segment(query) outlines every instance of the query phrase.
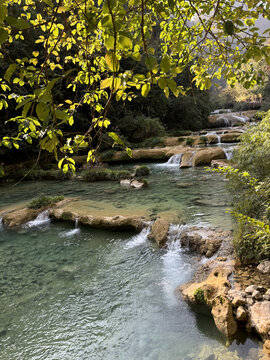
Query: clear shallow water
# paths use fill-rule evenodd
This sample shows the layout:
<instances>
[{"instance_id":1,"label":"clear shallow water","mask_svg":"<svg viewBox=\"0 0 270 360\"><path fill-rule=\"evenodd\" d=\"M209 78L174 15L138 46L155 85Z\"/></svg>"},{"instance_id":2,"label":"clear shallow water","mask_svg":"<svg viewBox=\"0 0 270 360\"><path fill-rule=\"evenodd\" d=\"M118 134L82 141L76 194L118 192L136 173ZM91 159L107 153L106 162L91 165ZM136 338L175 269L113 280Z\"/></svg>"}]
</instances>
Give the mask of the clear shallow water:
<instances>
[{"instance_id":1,"label":"clear shallow water","mask_svg":"<svg viewBox=\"0 0 270 360\"><path fill-rule=\"evenodd\" d=\"M198 258L182 249L176 240L165 250L161 250L147 240L147 229L139 234L100 231L81 227L75 229L69 224L48 222L45 215L16 232L0 229L0 360L24 359L105 360L175 360L206 359L214 354L215 359L257 359L258 344L250 339L237 344L235 340L229 347L225 347L226 340L216 329L210 317L192 312L179 296L176 288L190 279L198 264ZM64 183L24 183L12 189L8 186L0 186L1 207L31 199L42 190L49 194L60 194L100 200L100 206L105 208L110 201L123 206L133 206L136 202L156 208L157 213L166 206L184 211L188 222L208 224L230 228L229 215L224 214L225 207L216 206L218 202L226 198L225 184L217 176L204 173L201 169L180 171L176 168L152 165L152 174L149 179L150 187L144 191L122 191L118 183L77 183L71 181ZM185 188L174 186L178 181L193 184ZM198 200L212 201L215 206L198 204ZM116 189L115 194L103 191Z\"/></svg>"}]
</instances>

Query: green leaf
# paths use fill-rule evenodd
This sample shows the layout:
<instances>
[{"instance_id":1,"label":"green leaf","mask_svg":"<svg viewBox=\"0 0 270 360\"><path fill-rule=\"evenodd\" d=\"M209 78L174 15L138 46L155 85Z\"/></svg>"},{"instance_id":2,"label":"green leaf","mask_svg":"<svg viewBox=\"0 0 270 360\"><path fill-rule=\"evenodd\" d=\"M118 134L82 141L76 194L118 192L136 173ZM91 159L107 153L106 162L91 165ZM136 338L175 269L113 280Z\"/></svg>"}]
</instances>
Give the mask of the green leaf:
<instances>
[{"instance_id":1,"label":"green leaf","mask_svg":"<svg viewBox=\"0 0 270 360\"><path fill-rule=\"evenodd\" d=\"M69 114L68 116L67 112L57 109L56 111L55 109L55 114L56 118L60 119L61 120L68 121L69 119Z\"/></svg>"},{"instance_id":2,"label":"green leaf","mask_svg":"<svg viewBox=\"0 0 270 360\"><path fill-rule=\"evenodd\" d=\"M1 5L0 8L0 22L4 22L3 21L7 15L7 5Z\"/></svg>"},{"instance_id":3,"label":"green leaf","mask_svg":"<svg viewBox=\"0 0 270 360\"><path fill-rule=\"evenodd\" d=\"M152 70L157 66L157 62L156 58L152 56L148 56L145 61L145 64L148 70Z\"/></svg>"},{"instance_id":4,"label":"green leaf","mask_svg":"<svg viewBox=\"0 0 270 360\"><path fill-rule=\"evenodd\" d=\"M147 97L148 93L149 93L150 89L151 88L149 83L148 83L146 84L145 84L142 86L141 93L143 97Z\"/></svg>"},{"instance_id":5,"label":"green leaf","mask_svg":"<svg viewBox=\"0 0 270 360\"><path fill-rule=\"evenodd\" d=\"M128 50L132 50L133 45L131 39L125 36L120 35L119 38L119 42L122 48Z\"/></svg>"},{"instance_id":6,"label":"green leaf","mask_svg":"<svg viewBox=\"0 0 270 360\"><path fill-rule=\"evenodd\" d=\"M0 28L0 45L2 45L8 38L8 31L2 28Z\"/></svg>"},{"instance_id":7,"label":"green leaf","mask_svg":"<svg viewBox=\"0 0 270 360\"><path fill-rule=\"evenodd\" d=\"M111 86L113 79L112 77L105 79L101 81L100 88L100 89L104 89Z\"/></svg>"},{"instance_id":8,"label":"green leaf","mask_svg":"<svg viewBox=\"0 0 270 360\"><path fill-rule=\"evenodd\" d=\"M94 150L90 150L88 153L87 158L87 162L91 161L92 162L94 163L95 161Z\"/></svg>"},{"instance_id":9,"label":"green leaf","mask_svg":"<svg viewBox=\"0 0 270 360\"><path fill-rule=\"evenodd\" d=\"M14 63L10 65L9 66L5 73L4 78L5 80L9 82L11 77L17 68L17 64Z\"/></svg>"},{"instance_id":10,"label":"green leaf","mask_svg":"<svg viewBox=\"0 0 270 360\"><path fill-rule=\"evenodd\" d=\"M233 35L234 31L234 25L232 21L228 20L227 20L224 25L224 29L226 34L229 35Z\"/></svg>"},{"instance_id":11,"label":"green leaf","mask_svg":"<svg viewBox=\"0 0 270 360\"><path fill-rule=\"evenodd\" d=\"M21 19L19 19L9 16L7 16L5 20L9 25L18 29L27 29L31 26L29 22L25 20Z\"/></svg>"},{"instance_id":12,"label":"green leaf","mask_svg":"<svg viewBox=\"0 0 270 360\"><path fill-rule=\"evenodd\" d=\"M166 88L167 84L167 82L165 78L162 78L158 79L158 86L163 90Z\"/></svg>"},{"instance_id":13,"label":"green leaf","mask_svg":"<svg viewBox=\"0 0 270 360\"><path fill-rule=\"evenodd\" d=\"M170 58L168 56L164 57L161 61L161 70L165 73L169 72L171 67L170 64Z\"/></svg>"},{"instance_id":14,"label":"green leaf","mask_svg":"<svg viewBox=\"0 0 270 360\"><path fill-rule=\"evenodd\" d=\"M104 40L105 48L106 46L107 50L112 50L114 47L114 37L112 36L110 36Z\"/></svg>"},{"instance_id":15,"label":"green leaf","mask_svg":"<svg viewBox=\"0 0 270 360\"><path fill-rule=\"evenodd\" d=\"M127 147L126 146L126 151L129 157L132 158L133 154L131 149Z\"/></svg>"},{"instance_id":16,"label":"green leaf","mask_svg":"<svg viewBox=\"0 0 270 360\"><path fill-rule=\"evenodd\" d=\"M120 145L124 146L124 143L121 139L116 133L112 132L108 132L108 136L112 138L115 142L116 143Z\"/></svg>"},{"instance_id":17,"label":"green leaf","mask_svg":"<svg viewBox=\"0 0 270 360\"><path fill-rule=\"evenodd\" d=\"M47 105L45 103L39 102L36 107L36 113L38 117L40 120L44 120L49 114L49 109Z\"/></svg>"},{"instance_id":18,"label":"green leaf","mask_svg":"<svg viewBox=\"0 0 270 360\"><path fill-rule=\"evenodd\" d=\"M119 62L114 52L110 51L108 51L105 56L105 60L108 66L111 71L115 72L119 71L120 66L119 63Z\"/></svg>"}]
</instances>

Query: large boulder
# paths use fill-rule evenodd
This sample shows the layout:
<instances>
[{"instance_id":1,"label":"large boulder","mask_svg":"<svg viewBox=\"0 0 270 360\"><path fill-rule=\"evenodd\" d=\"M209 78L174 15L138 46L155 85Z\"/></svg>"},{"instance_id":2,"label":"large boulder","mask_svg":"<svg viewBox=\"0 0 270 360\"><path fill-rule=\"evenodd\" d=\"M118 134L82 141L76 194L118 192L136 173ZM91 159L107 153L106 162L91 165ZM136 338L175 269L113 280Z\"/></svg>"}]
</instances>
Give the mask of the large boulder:
<instances>
[{"instance_id":1,"label":"large boulder","mask_svg":"<svg viewBox=\"0 0 270 360\"><path fill-rule=\"evenodd\" d=\"M237 324L233 316L232 304L227 295L231 285L227 278L231 274L231 270L227 267L218 266L214 269L207 278L207 279L201 282L189 283L184 285L180 289L185 300L195 304L205 305L211 308L211 312L213 316L216 325L220 332L229 337L235 334L237 330Z\"/></svg>"},{"instance_id":2,"label":"large boulder","mask_svg":"<svg viewBox=\"0 0 270 360\"><path fill-rule=\"evenodd\" d=\"M257 302L253 305L250 308L250 318L251 326L256 329L256 330L260 335L263 339L270 339L270 301L264 301L260 302Z\"/></svg>"},{"instance_id":3,"label":"large boulder","mask_svg":"<svg viewBox=\"0 0 270 360\"><path fill-rule=\"evenodd\" d=\"M148 236L149 239L152 240L156 241L159 247L163 247L165 244L167 240L168 233L170 225L170 224L167 220L161 219L157 219L154 223L151 228L150 234Z\"/></svg>"},{"instance_id":4,"label":"large boulder","mask_svg":"<svg viewBox=\"0 0 270 360\"><path fill-rule=\"evenodd\" d=\"M212 160L221 159L226 159L226 156L222 148L218 147L216 148L211 148L201 149L198 151L196 153L193 157L192 160L192 164L193 166L210 165Z\"/></svg>"},{"instance_id":5,"label":"large boulder","mask_svg":"<svg viewBox=\"0 0 270 360\"><path fill-rule=\"evenodd\" d=\"M180 168L185 168L192 167L192 161L195 151L194 151L188 150L190 151L185 152L183 155L181 159Z\"/></svg>"}]
</instances>

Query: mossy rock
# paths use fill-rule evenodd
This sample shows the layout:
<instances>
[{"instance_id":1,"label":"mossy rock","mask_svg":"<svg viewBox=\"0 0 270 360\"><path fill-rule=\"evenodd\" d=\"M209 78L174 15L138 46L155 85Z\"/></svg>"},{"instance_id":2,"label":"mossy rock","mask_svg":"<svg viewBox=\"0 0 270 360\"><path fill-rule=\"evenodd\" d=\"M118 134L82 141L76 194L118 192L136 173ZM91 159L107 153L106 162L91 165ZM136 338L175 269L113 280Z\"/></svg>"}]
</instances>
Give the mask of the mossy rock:
<instances>
[{"instance_id":1,"label":"mossy rock","mask_svg":"<svg viewBox=\"0 0 270 360\"><path fill-rule=\"evenodd\" d=\"M28 208L33 209L38 209L58 202L63 200L64 198L64 196L51 196L43 195L45 196L41 196L34 199L27 205Z\"/></svg>"},{"instance_id":2,"label":"mossy rock","mask_svg":"<svg viewBox=\"0 0 270 360\"><path fill-rule=\"evenodd\" d=\"M150 174L150 170L147 166L143 165L141 166L136 167L135 172L135 176L137 177L148 176Z\"/></svg>"}]
</instances>

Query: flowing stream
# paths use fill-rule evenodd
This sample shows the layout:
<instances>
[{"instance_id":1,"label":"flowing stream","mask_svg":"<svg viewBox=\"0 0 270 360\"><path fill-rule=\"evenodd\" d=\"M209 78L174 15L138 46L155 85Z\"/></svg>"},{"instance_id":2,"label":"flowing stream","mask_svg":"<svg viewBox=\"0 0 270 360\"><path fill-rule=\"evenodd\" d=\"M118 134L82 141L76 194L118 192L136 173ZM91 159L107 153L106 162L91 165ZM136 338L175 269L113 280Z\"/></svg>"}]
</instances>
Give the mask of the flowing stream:
<instances>
[{"instance_id":1,"label":"flowing stream","mask_svg":"<svg viewBox=\"0 0 270 360\"><path fill-rule=\"evenodd\" d=\"M209 359L256 360L259 344L250 338L234 340L229 345L216 328L211 317L192 311L179 295L178 287L191 279L192 275L199 265L199 258L180 246L179 238L183 227L193 224L231 229L230 216L224 212L229 202L224 181L215 174L207 173L202 169L188 169L180 170L175 166L159 166L152 164L148 187L144 190L122 189L118 183L50 182L25 182L12 189L10 185L0 185L1 209L17 203L23 204L39 194L42 187L49 194L61 194L81 199L77 205L83 208L92 206L91 211L106 212L107 208L128 213L143 213L151 221L161 214L171 219L170 243L167 249L160 249L147 239L149 227L138 234L127 232L113 232L89 229L78 224L51 222L47 213L40 214L38 218L17 231L10 231L0 226L0 360L7 360L63 360L205 360Z\"/></svg>"}]
</instances>

